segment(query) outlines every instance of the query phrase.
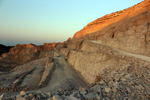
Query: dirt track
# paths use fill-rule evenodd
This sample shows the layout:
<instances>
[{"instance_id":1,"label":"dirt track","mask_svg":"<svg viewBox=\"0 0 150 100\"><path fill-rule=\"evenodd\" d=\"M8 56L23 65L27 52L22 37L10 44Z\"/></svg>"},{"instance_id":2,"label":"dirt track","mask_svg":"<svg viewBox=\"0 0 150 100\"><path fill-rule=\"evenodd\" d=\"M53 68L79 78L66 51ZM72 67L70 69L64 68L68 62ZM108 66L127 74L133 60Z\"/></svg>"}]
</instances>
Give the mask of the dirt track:
<instances>
[{"instance_id":1,"label":"dirt track","mask_svg":"<svg viewBox=\"0 0 150 100\"><path fill-rule=\"evenodd\" d=\"M66 89L77 88L81 86L84 86L82 87L86 86L86 82L84 82L80 75L75 71L72 68L65 60L63 56L62 55L58 57L53 58L55 59L54 64L55 69L54 70L51 74L52 74L49 82L47 86L43 88L39 89L40 91L47 92L51 90L55 90L59 88Z\"/></svg>"},{"instance_id":2,"label":"dirt track","mask_svg":"<svg viewBox=\"0 0 150 100\"><path fill-rule=\"evenodd\" d=\"M114 50L115 50L120 53L124 55L133 57L138 58L139 58L146 61L150 61L150 57L142 55L136 54L135 54L128 52L115 48L109 47L112 48ZM94 41L92 40L91 42L99 44L102 44L98 41Z\"/></svg>"},{"instance_id":3,"label":"dirt track","mask_svg":"<svg viewBox=\"0 0 150 100\"><path fill-rule=\"evenodd\" d=\"M30 89L31 88L35 89L39 88L38 90L42 91L43 92L55 91L56 90L59 88L61 88L67 90L74 88L78 89L81 85L83 87L87 85L87 83L81 77L79 74L79 73L72 69L72 68L65 60L63 55L61 55L57 57L53 57L54 61L54 70L48 74L50 74L49 80L47 85L41 88L38 87L38 85L40 81L42 76L45 69L45 66L47 58L43 58L38 60L33 61L29 63L16 67L12 72L8 73L3 73L3 75L0 75L0 85L1 87L10 88L10 87L16 80L20 79L18 83L21 83L16 85L18 86L16 87L26 87ZM24 77L21 80L20 77L25 73ZM27 72L31 70L32 70L32 67L34 70L30 73ZM7 80L6 78L7 76ZM37 91L36 89L35 91ZM4 90L3 92L5 92Z\"/></svg>"}]
</instances>

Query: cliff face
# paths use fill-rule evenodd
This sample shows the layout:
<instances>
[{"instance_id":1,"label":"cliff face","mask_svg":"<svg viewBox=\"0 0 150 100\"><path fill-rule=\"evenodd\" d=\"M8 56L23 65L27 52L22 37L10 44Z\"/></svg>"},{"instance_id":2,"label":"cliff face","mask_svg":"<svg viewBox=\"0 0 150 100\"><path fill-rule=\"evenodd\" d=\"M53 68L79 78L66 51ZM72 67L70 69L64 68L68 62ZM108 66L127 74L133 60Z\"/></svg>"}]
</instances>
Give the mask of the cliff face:
<instances>
[{"instance_id":1,"label":"cliff face","mask_svg":"<svg viewBox=\"0 0 150 100\"><path fill-rule=\"evenodd\" d=\"M143 55L150 56L150 0L146 0L136 5L125 10L110 14L96 20L90 23L84 28L80 31L75 34L72 40L67 41L67 48L61 49L61 52L65 55L66 55L68 62L72 65L75 70L79 71L84 78L90 83L93 83L98 75L108 68L109 69L114 69L114 65L117 68L121 67L127 64L129 64L129 66L132 66L131 63L136 66L140 66L136 62L144 63L136 59L125 57L124 58L124 54L119 54L113 51L115 49L126 51L130 53ZM86 40L95 40L99 42L97 45L92 42Z\"/></svg>"},{"instance_id":2,"label":"cliff face","mask_svg":"<svg viewBox=\"0 0 150 100\"><path fill-rule=\"evenodd\" d=\"M123 52L117 52L120 50L116 50L108 46L96 43L97 42L93 42L90 40L85 40L81 41L74 41L73 45L74 43L80 45L73 48L63 48L60 50L62 54L64 54L65 55L67 60L72 66L72 67L80 73L88 83L93 83L95 82L97 77L99 77L99 80L103 80L101 79L108 80L104 78L105 76L105 75L103 77L102 74L107 74L106 76L109 76L110 78L110 80L114 78L109 74L114 72L114 70L126 70L132 66L132 67L135 66L137 67L142 66L146 66L150 63L148 62L147 62L150 58L147 59L147 61L145 60L140 59L128 56ZM133 72L134 74L134 69ZM110 73L107 72L109 71ZM106 73L105 72L106 70Z\"/></svg>"},{"instance_id":3,"label":"cliff face","mask_svg":"<svg viewBox=\"0 0 150 100\"><path fill-rule=\"evenodd\" d=\"M146 11L146 12L140 14L134 17L127 19L123 21L118 22L111 25L98 32L92 33L94 34L89 35L89 38L99 40L102 44L110 46L114 48L117 48L126 51L134 53L139 54L150 56L150 37L150 11Z\"/></svg>"},{"instance_id":4,"label":"cliff face","mask_svg":"<svg viewBox=\"0 0 150 100\"><path fill-rule=\"evenodd\" d=\"M100 30L107 26L122 20L130 18L135 16L139 14L148 10L150 5L150 0L144 0L144 1L136 5L124 10L109 14L97 19L97 20L94 21L88 24L82 29L76 33L75 34L73 37L74 38L84 37L86 35Z\"/></svg>"},{"instance_id":5,"label":"cliff face","mask_svg":"<svg viewBox=\"0 0 150 100\"><path fill-rule=\"evenodd\" d=\"M138 54L146 55L150 56L150 14L150 0L146 0L134 6L119 12L113 13L105 16L94 21L90 23L89 23L87 27L81 30L81 32L77 33L74 35L74 39L78 36L84 38L90 39L99 40L102 44L107 45L111 47L120 49L126 51ZM110 16L118 14L117 17L112 17ZM100 20L104 19L105 18L102 23L99 23ZM105 27L102 26L105 25ZM87 30L89 31L86 31ZM85 37L82 37L83 36Z\"/></svg>"}]
</instances>

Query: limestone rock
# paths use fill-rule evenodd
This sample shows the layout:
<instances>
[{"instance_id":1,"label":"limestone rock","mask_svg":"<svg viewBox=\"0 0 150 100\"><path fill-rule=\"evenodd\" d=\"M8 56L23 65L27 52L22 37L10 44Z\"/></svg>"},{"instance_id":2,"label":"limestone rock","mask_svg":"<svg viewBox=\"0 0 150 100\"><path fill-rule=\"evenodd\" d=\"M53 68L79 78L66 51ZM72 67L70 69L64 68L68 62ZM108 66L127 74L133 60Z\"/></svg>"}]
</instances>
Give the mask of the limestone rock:
<instances>
[{"instance_id":1,"label":"limestone rock","mask_svg":"<svg viewBox=\"0 0 150 100\"><path fill-rule=\"evenodd\" d=\"M62 98L58 95L54 95L53 98L53 100L62 100Z\"/></svg>"},{"instance_id":2,"label":"limestone rock","mask_svg":"<svg viewBox=\"0 0 150 100\"><path fill-rule=\"evenodd\" d=\"M25 96L26 94L26 92L25 91L21 91L20 94L21 96Z\"/></svg>"},{"instance_id":3,"label":"limestone rock","mask_svg":"<svg viewBox=\"0 0 150 100\"><path fill-rule=\"evenodd\" d=\"M111 88L106 87L105 89L106 90L104 91L108 93L111 92Z\"/></svg>"},{"instance_id":4,"label":"limestone rock","mask_svg":"<svg viewBox=\"0 0 150 100\"><path fill-rule=\"evenodd\" d=\"M50 98L52 95L49 91L47 94Z\"/></svg>"},{"instance_id":5,"label":"limestone rock","mask_svg":"<svg viewBox=\"0 0 150 100\"><path fill-rule=\"evenodd\" d=\"M18 95L17 97L16 95L16 100L28 100L23 97Z\"/></svg>"},{"instance_id":6,"label":"limestone rock","mask_svg":"<svg viewBox=\"0 0 150 100\"><path fill-rule=\"evenodd\" d=\"M61 53L67 57L69 54L70 49L66 48L62 48L60 51Z\"/></svg>"},{"instance_id":7,"label":"limestone rock","mask_svg":"<svg viewBox=\"0 0 150 100\"><path fill-rule=\"evenodd\" d=\"M42 76L40 83L39 81L39 86L41 86L45 84L49 77L49 76L53 70L54 67L53 58L51 57L50 56L47 60L45 67L45 69Z\"/></svg>"}]
</instances>

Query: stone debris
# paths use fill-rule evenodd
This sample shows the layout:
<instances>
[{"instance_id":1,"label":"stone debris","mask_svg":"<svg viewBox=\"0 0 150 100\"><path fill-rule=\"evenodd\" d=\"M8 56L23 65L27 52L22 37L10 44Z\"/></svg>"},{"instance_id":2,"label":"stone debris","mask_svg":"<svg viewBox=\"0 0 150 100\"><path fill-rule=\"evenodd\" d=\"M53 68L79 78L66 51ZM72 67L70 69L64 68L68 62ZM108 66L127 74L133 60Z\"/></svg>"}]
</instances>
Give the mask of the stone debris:
<instances>
[{"instance_id":1,"label":"stone debris","mask_svg":"<svg viewBox=\"0 0 150 100\"><path fill-rule=\"evenodd\" d=\"M129 78L125 80L127 81L121 81L123 80L117 81L111 81L112 84L107 84L110 83L103 80L102 80L94 84L92 84L88 86L85 88L81 88L81 87L77 90L71 89L73 90L68 91L66 90L62 90L60 91L59 89L53 92L50 92L44 93L40 91L34 92L29 92L21 91L17 96L11 97L4 97L3 94L0 96L1 99L0 100L4 100L7 98L11 100L136 100L149 100L150 98L150 88L148 88L149 84L150 83L140 82L140 79L134 80L130 78ZM112 80L116 80L114 79L112 78ZM113 77L116 78L118 77Z\"/></svg>"}]
</instances>

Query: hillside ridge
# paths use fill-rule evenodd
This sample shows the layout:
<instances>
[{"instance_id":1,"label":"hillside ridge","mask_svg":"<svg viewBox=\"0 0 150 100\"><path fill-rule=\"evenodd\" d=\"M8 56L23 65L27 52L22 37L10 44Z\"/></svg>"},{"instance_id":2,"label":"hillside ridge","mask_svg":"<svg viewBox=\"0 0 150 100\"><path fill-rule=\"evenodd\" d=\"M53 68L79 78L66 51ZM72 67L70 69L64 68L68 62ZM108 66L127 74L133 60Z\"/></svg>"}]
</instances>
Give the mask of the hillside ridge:
<instances>
[{"instance_id":1,"label":"hillside ridge","mask_svg":"<svg viewBox=\"0 0 150 100\"><path fill-rule=\"evenodd\" d=\"M145 0L133 6L123 10L119 11L109 14L106 15L91 22L86 26L82 29L74 34L73 38L75 38L84 37L84 36L93 32L95 32L113 23L129 18L137 15L143 12L148 8L150 4L150 0Z\"/></svg>"}]
</instances>

